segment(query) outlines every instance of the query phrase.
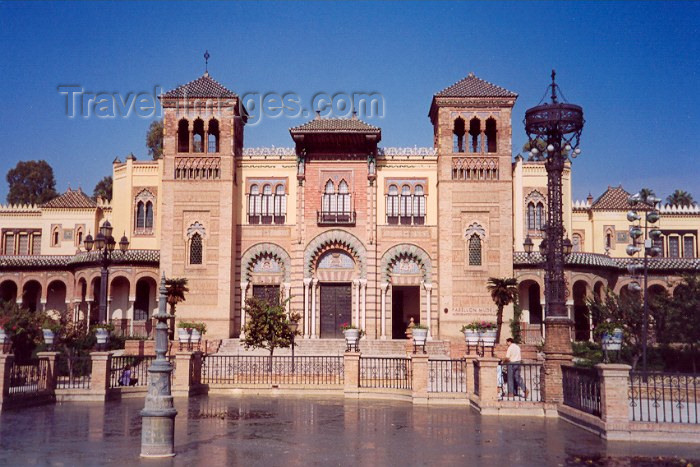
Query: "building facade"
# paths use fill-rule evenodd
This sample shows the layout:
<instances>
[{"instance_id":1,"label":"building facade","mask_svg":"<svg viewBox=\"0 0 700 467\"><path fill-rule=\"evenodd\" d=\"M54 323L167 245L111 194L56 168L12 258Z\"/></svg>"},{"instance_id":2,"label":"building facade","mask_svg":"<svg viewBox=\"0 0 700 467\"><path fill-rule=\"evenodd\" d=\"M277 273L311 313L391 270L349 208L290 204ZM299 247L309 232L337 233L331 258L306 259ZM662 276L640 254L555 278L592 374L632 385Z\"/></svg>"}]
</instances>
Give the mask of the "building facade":
<instances>
[{"instance_id":1,"label":"building facade","mask_svg":"<svg viewBox=\"0 0 700 467\"><path fill-rule=\"evenodd\" d=\"M238 337L245 322L245 301L252 296L282 301L288 310L302 315L300 330L305 339L341 338L340 325L350 322L365 330L369 339L403 339L410 320L429 326L431 340L460 341L459 327L473 320L495 320L496 309L485 286L489 277L518 277L528 340L542 339L544 271L539 253L524 254L522 245L527 235L538 243L546 217L546 175L543 162L513 156L512 110L518 95L471 75L433 95L428 116L434 130L433 148L382 148L382 130L355 117L344 119L315 118L290 130L291 148L246 148L243 141L247 115L237 95L206 74L161 96L164 113L164 152L159 161L115 160L113 165L114 193L112 203L96 202L73 190L40 207L0 206L3 251L0 260L0 284L3 298L46 308L66 307L75 310L77 320L93 315L99 289L99 269L95 254L84 252L81 238L109 218L116 234L126 233L132 243L126 255L117 254L110 273L108 297L109 317L130 333L144 330L154 309L158 274L188 278L190 292L177 309L178 319L205 321L211 338ZM630 281L624 249L629 242L626 193L621 187L610 188L596 200L571 201L571 166L564 175L565 228L575 247L567 262L570 313L576 324L575 339L589 339L591 326L582 310L586 298L608 286L620 292ZM697 248L700 209L667 207L661 211L664 257L653 262L652 285L671 289L679 273L698 269ZM66 294L53 292L60 281Z\"/></svg>"}]
</instances>

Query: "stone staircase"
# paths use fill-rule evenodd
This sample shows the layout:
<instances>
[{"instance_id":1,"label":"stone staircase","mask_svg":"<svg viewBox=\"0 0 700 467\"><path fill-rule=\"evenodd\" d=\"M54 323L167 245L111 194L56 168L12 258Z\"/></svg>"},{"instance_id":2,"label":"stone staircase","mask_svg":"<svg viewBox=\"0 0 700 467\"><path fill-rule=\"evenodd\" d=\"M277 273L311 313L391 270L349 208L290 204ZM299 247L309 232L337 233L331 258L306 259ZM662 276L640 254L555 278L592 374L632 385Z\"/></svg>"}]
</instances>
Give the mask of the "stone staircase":
<instances>
[{"instance_id":1,"label":"stone staircase","mask_svg":"<svg viewBox=\"0 0 700 467\"><path fill-rule=\"evenodd\" d=\"M407 340L371 340L362 338L360 342L360 352L366 356L404 356L409 352L413 352L413 345ZM344 339L296 339L295 355L341 355L345 352L346 346ZM224 339L217 355L268 355L269 351L262 349L252 349L246 350L238 338ZM434 340L427 343L426 352L431 356L448 358L450 354L450 342ZM274 355L291 355L291 349L276 349Z\"/></svg>"}]
</instances>

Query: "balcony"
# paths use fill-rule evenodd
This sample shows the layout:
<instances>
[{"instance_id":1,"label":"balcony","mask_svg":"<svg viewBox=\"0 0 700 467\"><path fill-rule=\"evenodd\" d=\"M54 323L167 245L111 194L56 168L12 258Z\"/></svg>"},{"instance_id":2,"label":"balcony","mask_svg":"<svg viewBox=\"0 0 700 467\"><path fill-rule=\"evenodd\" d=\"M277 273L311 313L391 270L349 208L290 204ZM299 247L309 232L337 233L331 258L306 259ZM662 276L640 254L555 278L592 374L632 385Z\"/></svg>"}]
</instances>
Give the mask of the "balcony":
<instances>
[{"instance_id":1,"label":"balcony","mask_svg":"<svg viewBox=\"0 0 700 467\"><path fill-rule=\"evenodd\" d=\"M317 221L318 225L355 225L356 219L356 211L317 211Z\"/></svg>"}]
</instances>

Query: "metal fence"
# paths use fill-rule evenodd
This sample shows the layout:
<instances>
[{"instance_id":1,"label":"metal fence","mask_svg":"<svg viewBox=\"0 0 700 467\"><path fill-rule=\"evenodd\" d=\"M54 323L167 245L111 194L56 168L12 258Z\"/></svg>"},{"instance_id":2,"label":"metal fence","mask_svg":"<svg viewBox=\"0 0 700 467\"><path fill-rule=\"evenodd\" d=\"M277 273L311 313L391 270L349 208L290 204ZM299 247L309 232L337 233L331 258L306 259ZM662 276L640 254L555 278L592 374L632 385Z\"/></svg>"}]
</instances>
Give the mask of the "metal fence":
<instances>
[{"instance_id":1,"label":"metal fence","mask_svg":"<svg viewBox=\"0 0 700 467\"><path fill-rule=\"evenodd\" d=\"M92 367L92 360L90 356L82 356L70 358L64 355L57 356L55 371L56 375L56 389L90 389Z\"/></svg>"},{"instance_id":2,"label":"metal fence","mask_svg":"<svg viewBox=\"0 0 700 467\"><path fill-rule=\"evenodd\" d=\"M562 366L563 380L563 388L564 404L571 407L599 417L601 413L601 399L600 378L597 370L592 368L582 368L567 366Z\"/></svg>"},{"instance_id":3,"label":"metal fence","mask_svg":"<svg viewBox=\"0 0 700 467\"><path fill-rule=\"evenodd\" d=\"M410 358L398 357L361 357L359 366L360 372L360 387L367 388L412 389L411 380L411 362Z\"/></svg>"},{"instance_id":4,"label":"metal fence","mask_svg":"<svg viewBox=\"0 0 700 467\"><path fill-rule=\"evenodd\" d=\"M111 359L110 374L110 388L129 386L147 386L148 382L148 368L155 359L155 356L118 356Z\"/></svg>"},{"instance_id":5,"label":"metal fence","mask_svg":"<svg viewBox=\"0 0 700 467\"><path fill-rule=\"evenodd\" d=\"M10 397L26 394L34 394L47 389L47 384L49 364L48 359L40 359L28 364L21 365L13 362L9 370L9 383L8 392Z\"/></svg>"},{"instance_id":6,"label":"metal fence","mask_svg":"<svg viewBox=\"0 0 700 467\"><path fill-rule=\"evenodd\" d=\"M281 384L304 385L344 385L344 362L342 356L271 356L210 355L203 358L202 367L202 384Z\"/></svg>"},{"instance_id":7,"label":"metal fence","mask_svg":"<svg viewBox=\"0 0 700 467\"><path fill-rule=\"evenodd\" d=\"M473 362L473 368L474 390L474 394L478 396L479 394L480 389L479 384L479 363L476 359Z\"/></svg>"},{"instance_id":8,"label":"metal fence","mask_svg":"<svg viewBox=\"0 0 700 467\"><path fill-rule=\"evenodd\" d=\"M428 392L443 393L467 393L466 374L467 376L466 359L446 360L429 360Z\"/></svg>"},{"instance_id":9,"label":"metal fence","mask_svg":"<svg viewBox=\"0 0 700 467\"><path fill-rule=\"evenodd\" d=\"M638 372L630 371L628 396L630 408L630 420L657 423L677 423L700 424L699 412L700 404L699 393L700 375L695 374Z\"/></svg>"},{"instance_id":10,"label":"metal fence","mask_svg":"<svg viewBox=\"0 0 700 467\"><path fill-rule=\"evenodd\" d=\"M540 379L542 364L538 363L524 363L511 363L500 366L502 369L500 374L499 383L502 389L503 399L510 401L528 401L541 402Z\"/></svg>"}]
</instances>

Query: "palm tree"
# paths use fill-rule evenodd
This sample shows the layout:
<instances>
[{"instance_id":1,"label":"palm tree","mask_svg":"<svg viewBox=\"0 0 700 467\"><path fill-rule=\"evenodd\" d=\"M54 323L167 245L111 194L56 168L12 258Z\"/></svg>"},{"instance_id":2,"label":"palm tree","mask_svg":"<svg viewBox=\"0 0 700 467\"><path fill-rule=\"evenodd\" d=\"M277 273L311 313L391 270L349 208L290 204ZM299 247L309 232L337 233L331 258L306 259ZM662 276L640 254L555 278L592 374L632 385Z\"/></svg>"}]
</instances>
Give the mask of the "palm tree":
<instances>
[{"instance_id":1,"label":"palm tree","mask_svg":"<svg viewBox=\"0 0 700 467\"><path fill-rule=\"evenodd\" d=\"M677 189L671 194L667 198L667 203L674 206L690 206L695 204L693 197L689 192L683 190Z\"/></svg>"},{"instance_id":2,"label":"palm tree","mask_svg":"<svg viewBox=\"0 0 700 467\"><path fill-rule=\"evenodd\" d=\"M166 280L167 298L167 302L170 306L171 322L169 328L170 339L174 340L174 321L176 304L185 300L185 293L189 292L187 285L188 281L187 278L170 278Z\"/></svg>"},{"instance_id":3,"label":"palm tree","mask_svg":"<svg viewBox=\"0 0 700 467\"><path fill-rule=\"evenodd\" d=\"M653 189L647 188L642 188L639 192L640 197L642 202L649 204L648 203L648 199L651 197L655 197L656 195Z\"/></svg>"},{"instance_id":4,"label":"palm tree","mask_svg":"<svg viewBox=\"0 0 700 467\"><path fill-rule=\"evenodd\" d=\"M497 333L496 342L500 343L501 328L503 321L503 311L504 307L517 300L518 292L517 285L519 284L515 278L496 278L492 277L488 279L487 289L490 293L492 299L498 308L497 317Z\"/></svg>"}]
</instances>

